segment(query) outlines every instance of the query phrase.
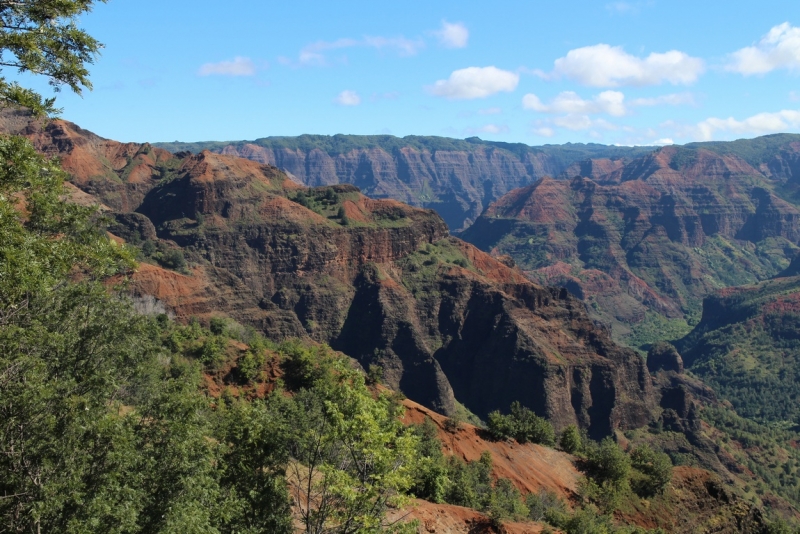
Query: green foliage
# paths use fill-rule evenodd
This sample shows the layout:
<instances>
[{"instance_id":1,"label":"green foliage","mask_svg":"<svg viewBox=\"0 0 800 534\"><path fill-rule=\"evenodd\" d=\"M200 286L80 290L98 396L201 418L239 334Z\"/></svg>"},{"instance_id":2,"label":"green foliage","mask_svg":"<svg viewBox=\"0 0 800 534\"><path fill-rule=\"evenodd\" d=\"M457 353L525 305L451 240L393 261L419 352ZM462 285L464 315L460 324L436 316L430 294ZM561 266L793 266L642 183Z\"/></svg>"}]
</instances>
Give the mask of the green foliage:
<instances>
[{"instance_id":1,"label":"green foliage","mask_svg":"<svg viewBox=\"0 0 800 534\"><path fill-rule=\"evenodd\" d=\"M449 503L481 510L486 509L490 503L492 486L491 474L492 466L491 454L485 450L478 461L466 462L456 456L448 456L448 468L451 484L445 500Z\"/></svg>"},{"instance_id":2,"label":"green foliage","mask_svg":"<svg viewBox=\"0 0 800 534\"><path fill-rule=\"evenodd\" d=\"M212 334L220 336L226 335L227 331L227 322L225 318L221 317L212 317L209 322L209 329Z\"/></svg>"},{"instance_id":3,"label":"green foliage","mask_svg":"<svg viewBox=\"0 0 800 534\"><path fill-rule=\"evenodd\" d=\"M80 207L63 201L65 173L55 163L40 156L26 139L15 137L0 137L0 306L9 313L16 306L24 305L28 297L45 292L62 282L70 270L79 270L94 278L108 276L133 266L132 253L110 241L98 223L96 209ZM23 206L27 213L20 211Z\"/></svg>"},{"instance_id":4,"label":"green foliage","mask_svg":"<svg viewBox=\"0 0 800 534\"><path fill-rule=\"evenodd\" d=\"M251 347L250 350L247 350L244 355L239 358L237 365L239 371L242 375L244 379L251 383L255 381L260 377L263 368L266 362L266 357L263 350L261 349Z\"/></svg>"},{"instance_id":5,"label":"green foliage","mask_svg":"<svg viewBox=\"0 0 800 534\"><path fill-rule=\"evenodd\" d=\"M445 430L451 433L455 433L459 431L462 427L463 423L463 419L457 414L453 414L452 416L448 417L445 421L443 426Z\"/></svg>"},{"instance_id":6,"label":"green foliage","mask_svg":"<svg viewBox=\"0 0 800 534\"><path fill-rule=\"evenodd\" d=\"M714 297L708 302L720 312L709 316L690 334L679 342L678 347L688 367L712 387L719 396L729 401L740 415L759 421L774 422L800 420L800 379L800 314L793 312L800 288L800 277L795 276L767 281L724 297Z\"/></svg>"},{"instance_id":7,"label":"green foliage","mask_svg":"<svg viewBox=\"0 0 800 534\"><path fill-rule=\"evenodd\" d=\"M488 515L490 519L495 526L500 527L504 520L510 520L522 518L528 516L529 510L518 489L512 484L510 480L501 478L495 484L490 495L488 509Z\"/></svg>"},{"instance_id":8,"label":"green foliage","mask_svg":"<svg viewBox=\"0 0 800 534\"><path fill-rule=\"evenodd\" d=\"M641 478L637 477L632 480L632 484L634 491L641 496L648 497L662 493L666 488L671 480L672 474L672 463L668 455L662 452L654 451L648 444L642 444L634 449L630 454L631 464L634 469L643 475Z\"/></svg>"},{"instance_id":9,"label":"green foliage","mask_svg":"<svg viewBox=\"0 0 800 534\"><path fill-rule=\"evenodd\" d=\"M529 512L528 517L532 520L538 522L546 522L552 524L560 523L567 514L568 509L565 503L554 492L543 489L536 493L531 493L526 496L525 503Z\"/></svg>"},{"instance_id":10,"label":"green foliage","mask_svg":"<svg viewBox=\"0 0 800 534\"><path fill-rule=\"evenodd\" d=\"M432 502L439 503L445 502L451 484L447 462L442 451L442 445L438 438L438 432L437 425L427 416L421 425L415 425L411 428L417 435L419 442L417 450L418 468L415 475L412 493L418 497Z\"/></svg>"},{"instance_id":11,"label":"green foliage","mask_svg":"<svg viewBox=\"0 0 800 534\"><path fill-rule=\"evenodd\" d=\"M187 274L188 274L187 265L183 250L178 248L174 248L161 241L155 242L149 239L142 242L140 246L141 258L153 260L163 267Z\"/></svg>"},{"instance_id":12,"label":"green foliage","mask_svg":"<svg viewBox=\"0 0 800 534\"><path fill-rule=\"evenodd\" d=\"M600 483L609 483L615 486L622 486L627 480L630 473L631 465L630 459L620 447L610 438L606 438L598 444L592 443L586 450L586 466L588 474L594 479Z\"/></svg>"},{"instance_id":13,"label":"green foliage","mask_svg":"<svg viewBox=\"0 0 800 534\"><path fill-rule=\"evenodd\" d=\"M383 383L384 379L384 371L382 366L374 364L370 364L367 373L367 383L370 385L375 385Z\"/></svg>"},{"instance_id":14,"label":"green foliage","mask_svg":"<svg viewBox=\"0 0 800 534\"><path fill-rule=\"evenodd\" d=\"M159 261L163 266L173 270L182 271L186 269L186 264L182 250L178 249L170 249L163 253L163 254Z\"/></svg>"},{"instance_id":15,"label":"green foliage","mask_svg":"<svg viewBox=\"0 0 800 534\"><path fill-rule=\"evenodd\" d=\"M703 419L720 432L720 436L715 439L722 451L734 458L737 463L745 468L739 476L750 482L751 497L766 493L773 493L786 499L795 506L800 505L800 450L796 445L800 440L797 426L791 423L759 423L737 415L735 411L722 406L704 408L700 414Z\"/></svg>"},{"instance_id":16,"label":"green foliage","mask_svg":"<svg viewBox=\"0 0 800 534\"><path fill-rule=\"evenodd\" d=\"M542 444L551 447L555 445L555 433L551 424L546 420L534 414L531 410L515 401L511 406L509 415L503 415L499 412L495 411L489 414L487 429L495 440L514 438L520 443L525 443L529 442Z\"/></svg>"},{"instance_id":17,"label":"green foliage","mask_svg":"<svg viewBox=\"0 0 800 534\"><path fill-rule=\"evenodd\" d=\"M561 449L570 454L575 454L581 451L583 447L583 438L580 431L576 425L569 425L563 430L559 439L559 445Z\"/></svg>"},{"instance_id":18,"label":"green foliage","mask_svg":"<svg viewBox=\"0 0 800 534\"><path fill-rule=\"evenodd\" d=\"M389 505L397 506L405 502L403 495L413 485L418 438L415 433L404 428L388 398L382 395L374 399L365 384L363 375L350 367L342 360L334 360L330 368L330 374L315 381L310 388L300 390L287 405L286 419L292 423L289 441L290 459L287 472L295 509L308 532L334 532L343 534L379 530L384 524L384 514Z\"/></svg>"},{"instance_id":19,"label":"green foliage","mask_svg":"<svg viewBox=\"0 0 800 534\"><path fill-rule=\"evenodd\" d=\"M17 2L4 2L0 8L0 49L3 53L3 65L16 70L44 76L57 92L63 86L68 86L74 93L81 94L83 88L91 88L86 65L91 64L102 45L75 25L75 20L78 16L91 10L94 0L61 0L44 2L23 1ZM38 115L57 113L54 98L43 99L41 95L30 89L24 88L16 82L8 82L0 76L0 106L25 106Z\"/></svg>"},{"instance_id":20,"label":"green foliage","mask_svg":"<svg viewBox=\"0 0 800 534\"><path fill-rule=\"evenodd\" d=\"M319 382L331 379L335 360L335 356L329 348L324 346L310 346L298 340L288 340L280 345L278 350L283 357L284 378L289 389L295 390L304 389L309 389Z\"/></svg>"}]
</instances>

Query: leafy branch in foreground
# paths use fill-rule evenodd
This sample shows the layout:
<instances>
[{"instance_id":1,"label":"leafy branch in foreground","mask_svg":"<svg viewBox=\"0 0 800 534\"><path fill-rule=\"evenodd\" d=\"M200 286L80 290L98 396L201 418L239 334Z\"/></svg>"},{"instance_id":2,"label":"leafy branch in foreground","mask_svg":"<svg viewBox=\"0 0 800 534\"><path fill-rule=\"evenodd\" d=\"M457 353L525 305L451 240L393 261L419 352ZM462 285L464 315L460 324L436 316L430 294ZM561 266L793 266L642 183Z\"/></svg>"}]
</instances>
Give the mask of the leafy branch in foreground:
<instances>
[{"instance_id":1,"label":"leafy branch in foreground","mask_svg":"<svg viewBox=\"0 0 800 534\"><path fill-rule=\"evenodd\" d=\"M75 93L81 94L83 88L91 89L86 65L92 63L102 45L96 40L76 25L76 17L91 10L94 0L0 0L0 68L12 68L21 73L30 73L44 76L56 92L66 85ZM54 114L60 112L54 107L55 98L45 98L31 89L23 87L17 82L10 82L0 75L0 106L21 106L29 108L37 115Z\"/></svg>"}]
</instances>

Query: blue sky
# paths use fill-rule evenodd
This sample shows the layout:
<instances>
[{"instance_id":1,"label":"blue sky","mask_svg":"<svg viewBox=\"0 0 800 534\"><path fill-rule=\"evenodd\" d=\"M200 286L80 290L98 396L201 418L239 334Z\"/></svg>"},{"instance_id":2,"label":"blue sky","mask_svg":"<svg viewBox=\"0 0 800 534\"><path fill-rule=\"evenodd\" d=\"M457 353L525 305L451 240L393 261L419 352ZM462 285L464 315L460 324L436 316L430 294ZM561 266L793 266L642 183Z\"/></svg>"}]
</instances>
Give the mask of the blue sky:
<instances>
[{"instance_id":1,"label":"blue sky","mask_svg":"<svg viewBox=\"0 0 800 534\"><path fill-rule=\"evenodd\" d=\"M718 2L648 0L616 2L452 1L248 1L110 0L82 18L79 24L106 45L90 72L95 89L79 98L65 91L57 96L64 117L103 136L123 141L184 141L252 139L271 135L346 134L442 135L539 144L573 142L643 144L736 139L781 131L800 132L800 7L796 1ZM46 83L26 77L20 80L47 93Z\"/></svg>"}]
</instances>

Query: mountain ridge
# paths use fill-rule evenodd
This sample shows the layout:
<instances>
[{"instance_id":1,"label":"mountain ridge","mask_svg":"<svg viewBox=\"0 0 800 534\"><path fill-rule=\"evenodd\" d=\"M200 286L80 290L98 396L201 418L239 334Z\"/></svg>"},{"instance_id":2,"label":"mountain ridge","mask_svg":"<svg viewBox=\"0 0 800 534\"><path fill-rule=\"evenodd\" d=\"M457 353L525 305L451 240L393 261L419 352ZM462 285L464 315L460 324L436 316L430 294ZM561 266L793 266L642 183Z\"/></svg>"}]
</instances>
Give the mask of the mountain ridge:
<instances>
[{"instance_id":1,"label":"mountain ridge","mask_svg":"<svg viewBox=\"0 0 800 534\"><path fill-rule=\"evenodd\" d=\"M531 183L542 176L559 174L573 162L593 156L628 158L651 151L653 147L619 147L591 144L546 145L536 148L525 144L485 141L478 138L459 139L431 136L408 136L401 138L386 135L362 136L337 134L333 136L305 135L294 137L268 137L252 141L184 143L156 143L152 145L176 152L186 150L195 153L208 148L213 152L242 157L279 167L299 182L309 186L320 186L338 183L352 183L373 198L392 198L414 206L436 209L454 232L464 229L495 199L511 189Z\"/></svg>"}]
</instances>

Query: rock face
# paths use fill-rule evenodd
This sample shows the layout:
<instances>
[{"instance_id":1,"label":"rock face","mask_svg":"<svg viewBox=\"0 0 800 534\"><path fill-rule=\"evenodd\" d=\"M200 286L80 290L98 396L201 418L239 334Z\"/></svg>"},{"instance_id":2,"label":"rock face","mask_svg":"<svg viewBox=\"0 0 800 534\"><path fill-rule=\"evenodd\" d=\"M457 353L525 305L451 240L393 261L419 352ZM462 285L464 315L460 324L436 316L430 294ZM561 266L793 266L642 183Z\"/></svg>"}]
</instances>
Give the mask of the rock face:
<instances>
[{"instance_id":1,"label":"rock face","mask_svg":"<svg viewBox=\"0 0 800 534\"><path fill-rule=\"evenodd\" d=\"M169 173L161 178L157 166L141 190L129 185L130 174L77 175L74 183L116 210L117 232L146 238L154 233L159 243L181 248L190 265L185 275L146 264L133 276L132 291L139 297L151 296L181 319L224 313L275 338L306 337L325 342L368 365L382 365L387 382L420 403L447 414L454 413L456 398L480 416L518 400L551 419L558 428L577 422L595 437L648 423L656 403L650 378L641 357L612 343L607 333L588 320L583 304L563 290L534 285L521 274L470 245L449 236L446 224L436 213L390 200L372 200L350 185L305 189L275 167L206 151L195 155L159 156L158 161L170 161ZM64 161L83 154L88 163L75 169L113 168L88 160L101 150L121 149L112 143L86 134L70 124L57 121L30 133L41 147L58 147L57 139L66 137ZM131 153L142 154L147 145L130 147ZM124 192L127 203L115 203Z\"/></svg>"},{"instance_id":2,"label":"rock face","mask_svg":"<svg viewBox=\"0 0 800 534\"><path fill-rule=\"evenodd\" d=\"M141 202L145 194L161 179L167 177L171 169L176 166L177 160L171 153L148 144L122 143L105 139L66 121L56 120L45 123L38 120L32 120L28 111L5 109L0 112L0 132L24 136L30 139L39 151L49 156L59 156L62 166L72 177L73 184L86 193L102 198L103 203L119 212L133 211Z\"/></svg>"},{"instance_id":3,"label":"rock face","mask_svg":"<svg viewBox=\"0 0 800 534\"><path fill-rule=\"evenodd\" d=\"M248 288L245 295L221 309L275 338L310 336L358 359L363 365L380 364L389 384L423 404L451 414L457 398L480 416L518 400L550 418L559 427L576 422L596 436L607 435L612 429L639 426L649 421L653 390L642 360L635 353L619 348L587 318L583 306L565 291L533 285L519 273L465 243L447 236L447 228L437 214L388 200L370 200L348 185L312 190L309 195L327 199L330 190L339 197L335 205L313 211L288 199L299 188L275 168L206 152L186 158L175 179L157 186L145 198L138 211L152 219L162 239L171 240L209 264L209 268L236 280ZM348 214L346 225L338 218L339 206Z\"/></svg>"},{"instance_id":4,"label":"rock face","mask_svg":"<svg viewBox=\"0 0 800 534\"><path fill-rule=\"evenodd\" d=\"M461 237L494 255L509 254L532 278L542 283L564 285L590 305L595 317L612 325L618 340L631 334L627 325L645 322L655 312L662 321L699 313L701 298L719 287L752 283L774 275L786 266L795 253L800 235L800 210L780 197L788 183L769 178L734 154L721 155L703 148L667 147L621 166L607 161L584 163L572 169L592 175L564 180L543 179L533 185L512 191L493 204Z\"/></svg>"},{"instance_id":5,"label":"rock face","mask_svg":"<svg viewBox=\"0 0 800 534\"><path fill-rule=\"evenodd\" d=\"M660 342L654 345L648 352L647 359L647 366L649 371L654 374L660 371L672 371L676 373L683 373L684 369L683 361L681 356L674 347L668 343Z\"/></svg>"},{"instance_id":6,"label":"rock face","mask_svg":"<svg viewBox=\"0 0 800 534\"><path fill-rule=\"evenodd\" d=\"M452 230L459 231L470 225L490 203L512 189L532 183L541 177L558 175L574 162L590 157L614 156L618 162L652 150L647 148L571 144L562 146L531 147L520 144L492 143L473 138L464 141L446 138L410 136L402 139L390 136L306 136L294 138L275 137L236 143L161 143L172 151L187 150L197 152L207 148L222 154L246 158L282 169L300 183L313 187L343 183L354 184L371 198L391 198L414 206L436 209Z\"/></svg>"}]
</instances>

